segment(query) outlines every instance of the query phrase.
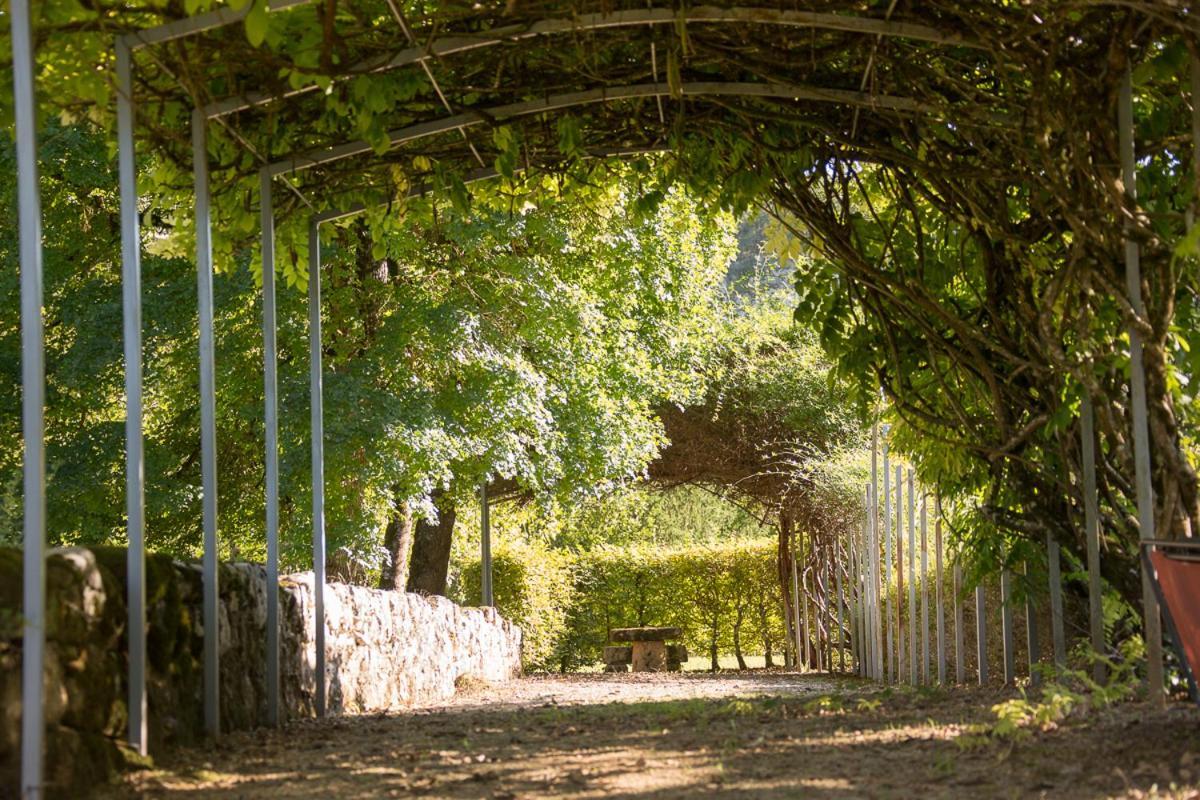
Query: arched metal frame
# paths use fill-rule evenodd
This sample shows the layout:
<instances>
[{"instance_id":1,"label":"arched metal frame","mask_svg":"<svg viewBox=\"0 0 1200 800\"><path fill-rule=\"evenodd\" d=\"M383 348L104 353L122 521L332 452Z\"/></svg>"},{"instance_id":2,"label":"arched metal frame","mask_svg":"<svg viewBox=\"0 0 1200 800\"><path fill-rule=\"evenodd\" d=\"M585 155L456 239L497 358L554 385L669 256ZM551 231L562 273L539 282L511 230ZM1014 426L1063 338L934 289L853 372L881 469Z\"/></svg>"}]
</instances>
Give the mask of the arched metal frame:
<instances>
[{"instance_id":1,"label":"arched metal frame","mask_svg":"<svg viewBox=\"0 0 1200 800\"><path fill-rule=\"evenodd\" d=\"M28 0L12 0L12 23L20 243L24 464L24 634L22 696L22 796L42 797L45 497L41 236L38 190L32 36ZM249 8L238 11L222 9L122 37L116 44L116 64L127 417L126 421L129 647L129 742L142 753L148 749L145 668L144 470L142 407L140 253L132 89L132 51L204 33L242 20ZM219 694L216 444L211 225L207 157L207 122L226 115L305 93L306 89L279 95L235 96L195 109L192 118L197 252L204 549L204 700L206 729L214 736L220 733ZM264 383L266 431L266 523L268 588L278 584L278 464L272 178L368 151L359 141L270 163L262 171ZM323 669L324 510L320 343L319 224L357 211L316 213L310 220L310 378L312 395L313 535L318 660L317 713L325 712ZM676 23L680 17L674 9L648 9L495 29L490 36L441 38L425 46L413 46L372 67L375 72L535 36L609 27ZM851 16L768 9L698 7L685 12L685 22L729 22L828 29L972 47L973 43L922 25ZM685 96L721 94L820 101L914 113L938 113L936 109L906 99L811 87L732 83L688 83L681 88ZM671 95L666 84L654 83L572 93L491 109L503 119L610 100ZM1131 376L1139 510L1144 537L1153 538L1144 383L1140 357L1135 357ZM883 629L878 610L880 570L876 513L864 529L869 549L863 583L870 610L863 613L864 624L875 630L866 673L884 678ZM279 722L278 592L268 590L267 675L269 721ZM394 144L478 124L483 117L468 112L394 131L388 136ZM1127 186L1133 186L1131 95L1127 76L1120 103L1123 164ZM1126 245L1127 276L1135 308L1140 306L1136 243ZM271 12L308 4L312 0L270 0ZM1162 665L1149 627L1151 674ZM1151 594L1147 614L1158 620ZM877 484L867 505L878 505Z\"/></svg>"},{"instance_id":2,"label":"arched metal frame","mask_svg":"<svg viewBox=\"0 0 1200 800\"><path fill-rule=\"evenodd\" d=\"M265 240L275 225L266 218L271 206L271 179L372 152L372 146L358 139L341 145L308 151L271 162L262 168L260 186L263 220L264 387L266 431L267 575L268 587L277 583L278 509L277 391L275 386L274 297L274 244ZM669 84L653 83L579 91L459 114L394 130L388 134L389 143L396 145L481 124L549 112L582 105L637 98L671 96ZM808 100L912 113L937 114L937 109L906 98L808 86L722 82L692 82L679 87L684 96L737 96ZM804 25L810 16L819 26L925 39L951 40L926 27L871 21L863 27L842 16L785 13L755 9L717 10L696 21L753 21L760 24ZM675 20L674 11L667 17L661 9L651 13L595 15L586 20L549 21L533 32L513 33L518 37ZM268 722L279 722L278 595L269 591L267 605L268 626L267 667ZM193 115L193 131L210 119L295 96L298 92L283 96L230 99L198 108ZM219 733L218 687L206 681L206 720L210 733ZM409 49L379 68L389 69L420 62L439 49L436 43L423 50ZM314 547L319 537L324 560L323 489L314 483ZM514 36L494 36L483 40L457 41L440 49L450 52L462 52L511 40ZM196 185L198 229L208 220L207 179ZM211 243L205 242L206 252L197 241L198 271L211 277ZM315 586L318 636L323 636L323 574ZM314 240L319 249L319 222L358 212L334 212L329 216L313 216ZM316 654L318 685L323 689L324 651ZM216 586L216 565L206 563L206 586ZM198 165L206 159L206 150L194 145L193 158ZM473 181L495 176L494 170L482 169ZM215 588L205 596L213 598L211 620L216 621ZM202 403L214 401L210 386L208 396L202 383ZM318 696L319 713L324 711L324 696ZM215 454L210 479L215 488ZM215 492L211 518L215 529ZM314 453L314 482L319 465ZM320 378L318 373L310 380L315 388ZM206 642L210 617L206 612ZM215 675L218 668L214 661L211 671ZM316 512L319 497L321 516ZM206 559L210 551L206 538Z\"/></svg>"}]
</instances>

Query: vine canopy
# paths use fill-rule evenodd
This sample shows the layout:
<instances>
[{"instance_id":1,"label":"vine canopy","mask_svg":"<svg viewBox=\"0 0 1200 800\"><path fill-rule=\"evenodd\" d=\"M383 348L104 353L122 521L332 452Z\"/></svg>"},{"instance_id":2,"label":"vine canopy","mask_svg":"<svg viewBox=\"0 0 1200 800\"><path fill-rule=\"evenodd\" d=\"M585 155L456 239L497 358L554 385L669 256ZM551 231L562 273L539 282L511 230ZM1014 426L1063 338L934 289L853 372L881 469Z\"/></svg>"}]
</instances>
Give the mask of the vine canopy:
<instances>
[{"instance_id":1,"label":"vine canopy","mask_svg":"<svg viewBox=\"0 0 1200 800\"><path fill-rule=\"evenodd\" d=\"M1195 57L1200 21L1184 0L1069 1L831 0L688 3L356 0L254 0L230 3L90 0L40 6L41 95L50 113L112 125L114 40L131 45L144 196L179 248L188 246L192 190L189 128L195 108L207 121L218 269L257 238L259 174L273 175L282 267L292 283L303 284L308 218L363 207L375 229L400 223L414 194L430 193L455 214L483 202L513 207L594 183L613 155L632 162L650 207L677 181L728 209L767 204L789 232L787 249L798 265L799 307L865 409L882 389L891 402L895 442L919 461L926 480L981 512L989 525L1038 543L1047 535L1080 548L1078 407L1085 394L1096 402L1105 533L1128 548L1136 541L1124 330L1138 329L1144 338L1158 519L1161 531L1181 534L1200 524L1200 495L1185 432L1193 415L1188 376L1200 351L1195 298L1196 242L1186 223L1195 195L1190 62ZM1131 65L1138 174L1136 204L1122 179L1116 121L1120 88ZM1130 302L1120 258L1126 235L1141 245L1145 309ZM196 36L162 36L160 26L207 13L223 24Z\"/></svg>"}]
</instances>

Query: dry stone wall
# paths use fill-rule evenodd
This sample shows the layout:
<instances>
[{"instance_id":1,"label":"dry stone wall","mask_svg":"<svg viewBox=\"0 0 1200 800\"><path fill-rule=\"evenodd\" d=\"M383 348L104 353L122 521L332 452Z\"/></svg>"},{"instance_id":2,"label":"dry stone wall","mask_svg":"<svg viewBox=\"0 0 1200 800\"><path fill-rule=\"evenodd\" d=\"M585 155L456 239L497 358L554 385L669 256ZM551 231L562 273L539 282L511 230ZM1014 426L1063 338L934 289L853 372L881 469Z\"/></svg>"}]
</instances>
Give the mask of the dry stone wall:
<instances>
[{"instance_id":1,"label":"dry stone wall","mask_svg":"<svg viewBox=\"0 0 1200 800\"><path fill-rule=\"evenodd\" d=\"M520 675L521 631L491 609L462 608L446 599L330 583L326 587L327 694L330 714L393 711L450 697L463 678L499 683ZM127 718L127 664L124 548L70 548L53 551L47 561L47 781L54 795L72 796L104 779L129 758L122 746ZM147 682L152 753L164 746L194 742L203 736L201 575L197 566L154 555L147 557L148 671ZM265 646L266 589L264 568L249 564L223 564L220 570L221 717L223 729L251 728L265 723ZM18 787L21 645L21 553L0 547L0 797ZM312 573L284 577L280 583L282 701L286 716L311 716L315 697L315 638Z\"/></svg>"}]
</instances>

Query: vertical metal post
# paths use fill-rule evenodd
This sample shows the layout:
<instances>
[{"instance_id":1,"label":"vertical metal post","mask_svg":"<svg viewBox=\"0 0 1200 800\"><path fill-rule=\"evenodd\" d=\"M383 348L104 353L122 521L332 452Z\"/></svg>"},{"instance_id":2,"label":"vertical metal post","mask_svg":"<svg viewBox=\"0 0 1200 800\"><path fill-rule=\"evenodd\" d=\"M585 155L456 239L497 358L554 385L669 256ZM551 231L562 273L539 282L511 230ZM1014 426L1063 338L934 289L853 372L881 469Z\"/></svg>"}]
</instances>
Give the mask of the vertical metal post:
<instances>
[{"instance_id":1,"label":"vertical metal post","mask_svg":"<svg viewBox=\"0 0 1200 800\"><path fill-rule=\"evenodd\" d=\"M1037 666L1040 660L1040 643L1038 633L1036 614L1036 608L1032 593L1027 595L1025 607L1027 648L1029 668L1029 673L1032 685L1037 685L1041 680L1037 670ZM1027 579L1031 576L1029 563L1025 567L1025 575Z\"/></svg>"},{"instance_id":2,"label":"vertical metal post","mask_svg":"<svg viewBox=\"0 0 1200 800\"><path fill-rule=\"evenodd\" d=\"M801 644L802 638L800 616L800 598L797 560L793 549L791 558L792 622L794 645L793 668L799 671L803 668L801 652L803 648Z\"/></svg>"},{"instance_id":3,"label":"vertical metal post","mask_svg":"<svg viewBox=\"0 0 1200 800\"><path fill-rule=\"evenodd\" d=\"M128 695L128 740L131 747L142 756L148 753L147 700L145 679L146 651L145 606L144 469L142 392L140 240L137 199L131 55L128 45L119 37L116 44L117 113L122 267L123 333L125 368L126 411L125 430L126 446L127 554L127 625L129 672Z\"/></svg>"},{"instance_id":4,"label":"vertical metal post","mask_svg":"<svg viewBox=\"0 0 1200 800\"><path fill-rule=\"evenodd\" d=\"M1193 199L1188 208L1187 215L1187 229L1189 233L1195 222L1197 195L1200 191L1200 59L1193 57L1190 60L1190 97L1192 108L1191 120L1192 124L1193 190ZM1193 532L1188 533L1193 536L1197 534Z\"/></svg>"},{"instance_id":5,"label":"vertical metal post","mask_svg":"<svg viewBox=\"0 0 1200 800\"><path fill-rule=\"evenodd\" d=\"M1123 184L1127 199L1127 213L1124 220L1125 244L1124 248L1127 290L1135 319L1131 322L1128 332L1130 344L1130 380L1139 534L1142 541L1155 539L1155 525L1143 345L1138 323L1145 313L1141 289L1140 258L1139 244L1128 234L1134 225L1131 216L1136 208L1137 195L1132 102L1131 68L1127 64L1122 81L1119 100L1119 135ZM1144 629L1147 652L1147 684L1151 703L1157 707L1165 706L1161 622L1151 577L1143 566L1142 575Z\"/></svg>"},{"instance_id":6,"label":"vertical metal post","mask_svg":"<svg viewBox=\"0 0 1200 800\"><path fill-rule=\"evenodd\" d=\"M876 512L873 484L868 484L866 495L867 516L863 536L864 546L859 555L860 587L860 635L862 640L860 646L860 656L863 660L860 671L863 677L876 677L875 669L876 657L874 624L871 609L873 593L873 562L872 549L874 545Z\"/></svg>"},{"instance_id":7,"label":"vertical metal post","mask_svg":"<svg viewBox=\"0 0 1200 800\"><path fill-rule=\"evenodd\" d=\"M896 619L897 663L896 680L898 684L902 679L907 661L906 654L904 620L905 590L904 565L904 511L903 468L898 464L895 468L896 500L896 518L895 522L896 556L895 568L896 582Z\"/></svg>"},{"instance_id":8,"label":"vertical metal post","mask_svg":"<svg viewBox=\"0 0 1200 800\"><path fill-rule=\"evenodd\" d=\"M945 633L945 611L943 593L944 574L943 569L943 556L942 523L940 501L935 504L935 591L938 681L938 685L945 685L947 668ZM959 588L955 586L954 590L956 594Z\"/></svg>"},{"instance_id":9,"label":"vertical metal post","mask_svg":"<svg viewBox=\"0 0 1200 800\"><path fill-rule=\"evenodd\" d=\"M827 603L826 612L828 620L827 639L827 659L830 673L835 671L834 656L836 650L840 655L842 639L842 630L840 626L840 613L841 599L838 589L837 555L836 542L827 549L827 560L825 570L825 577L826 591L829 598Z\"/></svg>"},{"instance_id":10,"label":"vertical metal post","mask_svg":"<svg viewBox=\"0 0 1200 800\"><path fill-rule=\"evenodd\" d=\"M857 672L861 675L866 676L865 668L869 655L866 628L864 621L866 604L865 556L867 549L867 544L869 525L869 517L864 519L864 525L858 541L859 546L855 555L855 582L854 586L855 600L855 631L853 643L855 648L855 656L857 660ZM869 516L870 501L868 495L867 506Z\"/></svg>"},{"instance_id":11,"label":"vertical metal post","mask_svg":"<svg viewBox=\"0 0 1200 800\"><path fill-rule=\"evenodd\" d=\"M843 586L842 566L840 560L834 563L833 569L835 588L835 592L837 599L837 615L836 620L837 632L838 672L846 672L846 657L847 651L845 639L846 625ZM832 555L836 555L836 546ZM831 669L832 667L832 655L831 657Z\"/></svg>"},{"instance_id":12,"label":"vertical metal post","mask_svg":"<svg viewBox=\"0 0 1200 800\"><path fill-rule=\"evenodd\" d=\"M862 646L864 644L861 625L861 615L862 605L861 554L866 551L863 543L868 522L870 505L869 492L869 483L864 489L864 514L862 527L856 531L849 555L850 570L849 581L849 604L851 635L851 654L853 661L853 671L862 676L864 660Z\"/></svg>"},{"instance_id":13,"label":"vertical metal post","mask_svg":"<svg viewBox=\"0 0 1200 800\"><path fill-rule=\"evenodd\" d=\"M199 382L201 421L201 448L203 531L203 615L204 637L203 653L204 673L203 690L205 729L210 736L218 736L220 731L218 611L219 597L218 574L216 436L215 413L215 370L213 316L213 273L206 120L198 108L192 115L192 138L194 169L199 327Z\"/></svg>"},{"instance_id":14,"label":"vertical metal post","mask_svg":"<svg viewBox=\"0 0 1200 800\"><path fill-rule=\"evenodd\" d=\"M920 546L921 556L920 579L921 586L920 603L921 627L921 680L923 684L929 685L930 659L930 626L929 603L928 569L927 526L927 499L923 494L921 503L920 516Z\"/></svg>"},{"instance_id":15,"label":"vertical metal post","mask_svg":"<svg viewBox=\"0 0 1200 800\"><path fill-rule=\"evenodd\" d=\"M1080 409L1083 493L1085 516L1085 534L1087 555L1089 618L1089 627L1092 649L1096 658L1093 663L1093 679L1098 682L1105 681L1106 667L1100 659L1106 652L1102 604L1102 578L1100 572L1100 527L1096 478L1096 465L1093 405L1089 394L1085 388Z\"/></svg>"},{"instance_id":16,"label":"vertical metal post","mask_svg":"<svg viewBox=\"0 0 1200 800\"><path fill-rule=\"evenodd\" d=\"M276 312L275 293L274 220L271 172L264 168L260 173L262 284L262 321L264 352L265 491L266 553L266 681L268 725L278 726L280 722L279 691L278 504L279 489Z\"/></svg>"},{"instance_id":17,"label":"vertical metal post","mask_svg":"<svg viewBox=\"0 0 1200 800\"><path fill-rule=\"evenodd\" d=\"M954 654L955 660L955 676L956 684L963 685L966 681L965 619L965 614L962 599L962 571L959 556L957 554L952 568L953 596L953 605L955 632Z\"/></svg>"},{"instance_id":18,"label":"vertical metal post","mask_svg":"<svg viewBox=\"0 0 1200 800\"><path fill-rule=\"evenodd\" d=\"M1058 670L1064 669L1066 665L1066 652L1061 572L1061 550L1059 545L1048 533L1047 537L1048 553L1048 576L1051 611L1051 621L1054 661L1055 665Z\"/></svg>"},{"instance_id":19,"label":"vertical metal post","mask_svg":"<svg viewBox=\"0 0 1200 800\"><path fill-rule=\"evenodd\" d=\"M859 665L859 672L865 679L875 675L875 633L871 629L871 541L874 540L872 516L875 512L875 499L872 495L870 482L866 487L866 523L863 528L863 547L858 553L858 600L859 604L858 621L858 636L863 639L858 646L858 657L864 660Z\"/></svg>"},{"instance_id":20,"label":"vertical metal post","mask_svg":"<svg viewBox=\"0 0 1200 800\"><path fill-rule=\"evenodd\" d=\"M892 596L889 586L892 558L891 501L888 443L886 437L883 442L884 508L883 516L884 522L884 562L879 576L881 584L885 617L880 626L885 627L886 679L889 684L894 680L896 673L895 646L896 634L894 627L895 622L892 612Z\"/></svg>"},{"instance_id":21,"label":"vertical metal post","mask_svg":"<svg viewBox=\"0 0 1200 800\"><path fill-rule=\"evenodd\" d=\"M486 607L494 606L491 546L490 537L490 514L486 478L481 484L479 489L480 503L481 538L481 585L482 605Z\"/></svg>"},{"instance_id":22,"label":"vertical metal post","mask_svg":"<svg viewBox=\"0 0 1200 800\"><path fill-rule=\"evenodd\" d=\"M21 793L26 800L42 798L43 785L45 596L45 479L44 416L45 380L44 370L42 233L38 169L37 134L32 27L28 0L12 0L11 17L14 101L20 270L23 466L23 604L21 758Z\"/></svg>"},{"instance_id":23,"label":"vertical metal post","mask_svg":"<svg viewBox=\"0 0 1200 800\"><path fill-rule=\"evenodd\" d=\"M315 219L310 222L309 239L308 307L309 317L311 464L312 498L312 552L314 577L315 693L317 717L326 715L326 669L324 596L325 582L324 458L322 358L320 248L319 222Z\"/></svg>"},{"instance_id":24,"label":"vertical metal post","mask_svg":"<svg viewBox=\"0 0 1200 800\"><path fill-rule=\"evenodd\" d=\"M982 583L976 587L975 598L978 675L978 682L981 686L988 682L988 669L986 639L986 609L985 590Z\"/></svg>"},{"instance_id":25,"label":"vertical metal post","mask_svg":"<svg viewBox=\"0 0 1200 800\"><path fill-rule=\"evenodd\" d=\"M1004 681L1006 685L1013 685L1015 681L1015 648L1013 624L1011 580L1011 571L1006 567L1001 571L1001 603L1002 625L1002 638L1004 665Z\"/></svg>"},{"instance_id":26,"label":"vertical metal post","mask_svg":"<svg viewBox=\"0 0 1200 800\"><path fill-rule=\"evenodd\" d=\"M873 666L874 676L877 681L882 682L885 676L884 620L882 614L882 548L880 540L880 507L878 494L873 494L871 565L872 569L870 590L871 594L872 636L874 656Z\"/></svg>"},{"instance_id":27,"label":"vertical metal post","mask_svg":"<svg viewBox=\"0 0 1200 800\"><path fill-rule=\"evenodd\" d=\"M821 554L820 550L814 548L813 557L813 620L816 645L816 661L819 672L826 664L825 656L829 655L829 664L832 665L831 646L832 634L828 622L830 603L830 592L828 578L828 566L826 562L825 566L824 575L822 575ZM825 630L824 641L822 637L822 630L823 626Z\"/></svg>"},{"instance_id":28,"label":"vertical metal post","mask_svg":"<svg viewBox=\"0 0 1200 800\"><path fill-rule=\"evenodd\" d=\"M911 685L918 685L918 665L917 608L916 565L917 559L915 529L915 470L908 468L908 514L907 518L908 540L908 577L909 581L908 602L909 681Z\"/></svg>"},{"instance_id":29,"label":"vertical metal post","mask_svg":"<svg viewBox=\"0 0 1200 800\"><path fill-rule=\"evenodd\" d=\"M814 653L810 652L809 644L818 635L813 630L810 619L808 603L808 569L802 562L799 576L800 584L801 626L803 633L803 649L804 655L803 662L806 669L814 669L812 656ZM816 646L819 648L819 640Z\"/></svg>"},{"instance_id":30,"label":"vertical metal post","mask_svg":"<svg viewBox=\"0 0 1200 800\"><path fill-rule=\"evenodd\" d=\"M866 532L866 558L864 580L864 638L867 638L868 666L865 674L878 680L879 674L877 667L879 649L876 638L877 630L874 611L875 605L875 577L879 550L878 511L879 485L878 457L879 453L879 426L877 422L872 424L871 455L871 476L868 509L868 526Z\"/></svg>"}]
</instances>

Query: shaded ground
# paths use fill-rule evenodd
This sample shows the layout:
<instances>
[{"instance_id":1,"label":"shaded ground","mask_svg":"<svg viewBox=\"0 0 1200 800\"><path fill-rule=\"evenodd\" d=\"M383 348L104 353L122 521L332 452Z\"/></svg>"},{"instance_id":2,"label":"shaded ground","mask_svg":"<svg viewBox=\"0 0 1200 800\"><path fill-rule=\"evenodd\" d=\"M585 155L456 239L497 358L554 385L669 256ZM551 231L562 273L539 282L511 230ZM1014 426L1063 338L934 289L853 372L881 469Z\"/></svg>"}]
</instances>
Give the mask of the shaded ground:
<instances>
[{"instance_id":1,"label":"shaded ground","mask_svg":"<svg viewBox=\"0 0 1200 800\"><path fill-rule=\"evenodd\" d=\"M1164 712L1152 712L1140 704L1124 704L1018 741L983 738L971 724L995 722L990 706L1010 696L993 690L884 690L856 681L770 673L742 675L585 675L526 679L510 685L469 690L448 705L400 714L296 722L284 730L231 734L212 748L181 751L160 760L160 770L135 774L103 794L107 797L217 798L264 797L292 799L402 797L471 798L660 798L1055 797L1200 798L1200 711L1179 703Z\"/></svg>"}]
</instances>

